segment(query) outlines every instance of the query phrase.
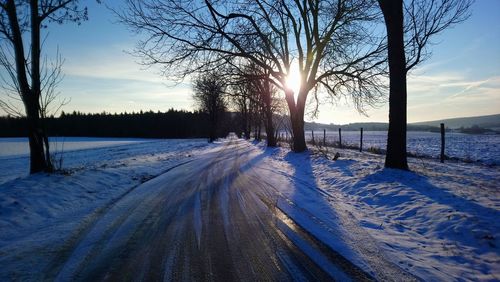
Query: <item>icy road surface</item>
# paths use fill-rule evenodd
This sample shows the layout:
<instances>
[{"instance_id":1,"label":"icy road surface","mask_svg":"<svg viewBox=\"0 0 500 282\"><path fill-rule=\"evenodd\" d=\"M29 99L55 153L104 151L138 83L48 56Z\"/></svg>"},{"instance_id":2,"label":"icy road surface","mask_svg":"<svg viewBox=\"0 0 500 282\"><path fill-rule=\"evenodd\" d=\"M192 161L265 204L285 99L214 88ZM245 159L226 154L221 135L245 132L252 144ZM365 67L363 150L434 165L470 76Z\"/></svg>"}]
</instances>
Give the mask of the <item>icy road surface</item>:
<instances>
[{"instance_id":1,"label":"icy road surface","mask_svg":"<svg viewBox=\"0 0 500 282\"><path fill-rule=\"evenodd\" d=\"M118 200L72 243L52 261L45 274L45 278L55 278L60 281L76 280L196 280L200 281L285 280L369 280L369 276L313 237L296 224L275 205L278 195L277 190L260 177L258 169L252 166L255 161L255 147L246 142L234 140L189 162L180 165L160 176L138 187ZM282 180L282 185L291 185L284 176L275 175Z\"/></svg>"},{"instance_id":2,"label":"icy road surface","mask_svg":"<svg viewBox=\"0 0 500 282\"><path fill-rule=\"evenodd\" d=\"M332 156L340 150L322 150L315 148L303 153L292 153L286 148L266 148L264 144L230 139L210 145L203 140L157 140L117 146L65 152L65 170L59 173L27 175L28 158L24 157L4 158L0 163L0 222L0 281L145 280L300 280L357 280L400 281L420 280L427 281L498 281L499 246L499 167L455 162L440 163L433 160L409 159L413 173L383 168L383 156L340 149L341 157L334 161Z\"/></svg>"}]
</instances>

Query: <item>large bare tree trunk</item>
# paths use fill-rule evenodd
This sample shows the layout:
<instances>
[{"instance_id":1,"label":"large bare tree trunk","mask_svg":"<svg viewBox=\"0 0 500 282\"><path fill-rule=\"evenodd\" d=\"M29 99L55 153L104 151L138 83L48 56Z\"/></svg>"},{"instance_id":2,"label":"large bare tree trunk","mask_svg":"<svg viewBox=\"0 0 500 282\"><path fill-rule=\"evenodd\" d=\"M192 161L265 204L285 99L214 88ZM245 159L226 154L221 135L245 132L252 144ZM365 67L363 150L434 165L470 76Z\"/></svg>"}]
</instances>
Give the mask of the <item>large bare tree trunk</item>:
<instances>
[{"instance_id":1,"label":"large bare tree trunk","mask_svg":"<svg viewBox=\"0 0 500 282\"><path fill-rule=\"evenodd\" d=\"M28 127L28 133L30 152L30 173L35 173L43 171L49 172L52 171L52 166L48 157L44 149L44 147L46 136L43 131L42 120L40 119L38 106L38 100L34 100L31 96L28 102L27 100L26 110Z\"/></svg>"},{"instance_id":2,"label":"large bare tree trunk","mask_svg":"<svg viewBox=\"0 0 500 282\"><path fill-rule=\"evenodd\" d=\"M307 150L306 141L305 143L304 123L303 118L301 118L298 114L294 114L296 115L292 117L292 121L293 143L293 151L296 152L302 152L306 150Z\"/></svg>"},{"instance_id":3,"label":"large bare tree trunk","mask_svg":"<svg viewBox=\"0 0 500 282\"><path fill-rule=\"evenodd\" d=\"M390 80L389 107L389 124L387 146L387 153L384 167L408 170L406 147L407 113L407 102L406 65L404 45L403 14L403 0L378 0L379 4L384 16L387 32L389 72Z\"/></svg>"},{"instance_id":4,"label":"large bare tree trunk","mask_svg":"<svg viewBox=\"0 0 500 282\"><path fill-rule=\"evenodd\" d=\"M40 35L41 24L38 12L39 3L38 0L30 0L31 20L31 51L32 55L31 60L31 91L29 116L28 118L32 124L30 131L30 151L34 150L33 154L41 154L42 158L36 163L31 162L30 169L32 173L40 171L52 171L53 169L50 158L48 137L43 124L44 120L40 116L40 104L41 88L40 65L41 48ZM33 148L31 145L33 142Z\"/></svg>"},{"instance_id":5,"label":"large bare tree trunk","mask_svg":"<svg viewBox=\"0 0 500 282\"><path fill-rule=\"evenodd\" d=\"M304 124L305 100L305 95L299 92L297 103L295 103L292 91L286 89L285 94L290 114L291 123L293 138L293 148L292 148L294 152L302 152L307 150L305 139Z\"/></svg>"},{"instance_id":6,"label":"large bare tree trunk","mask_svg":"<svg viewBox=\"0 0 500 282\"><path fill-rule=\"evenodd\" d=\"M14 0L9 0L6 4L6 8L12 33L12 41L14 49L16 67L17 81L21 93L20 94L25 107L28 126L28 133L30 152L30 173L35 173L43 171L52 171L52 167L48 150L48 146L44 147L44 142L47 138L42 124L43 120L40 117L40 109L39 98L41 94L40 79L40 25L38 13L38 0L30 0L31 32L32 41L31 46L31 70L32 86L28 82L28 77L26 72L24 47L23 40L19 24L15 2Z\"/></svg>"}]
</instances>

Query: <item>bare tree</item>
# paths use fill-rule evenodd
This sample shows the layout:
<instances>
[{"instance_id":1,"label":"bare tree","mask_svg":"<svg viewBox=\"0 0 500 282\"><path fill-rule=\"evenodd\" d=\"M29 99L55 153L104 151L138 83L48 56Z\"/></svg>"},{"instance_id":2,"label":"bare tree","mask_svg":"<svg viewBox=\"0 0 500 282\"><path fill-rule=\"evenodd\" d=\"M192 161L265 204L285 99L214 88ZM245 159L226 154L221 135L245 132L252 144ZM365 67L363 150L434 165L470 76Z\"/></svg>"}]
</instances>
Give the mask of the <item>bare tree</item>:
<instances>
[{"instance_id":1,"label":"bare tree","mask_svg":"<svg viewBox=\"0 0 500 282\"><path fill-rule=\"evenodd\" d=\"M62 68L64 61L61 56L57 53L55 61L49 62L46 57L42 63L41 74L41 84L40 107L40 115L42 119L46 119L47 117L56 115L60 111L62 107L66 105L70 102L70 98L61 98L60 93L57 88L63 79L64 75L62 71Z\"/></svg>"},{"instance_id":2,"label":"bare tree","mask_svg":"<svg viewBox=\"0 0 500 282\"><path fill-rule=\"evenodd\" d=\"M212 142L216 140L218 127L221 117L224 113L227 107L227 103L224 96L226 86L217 73L206 73L197 77L194 81L194 92L193 97L200 110L208 114L210 126L209 131L209 142Z\"/></svg>"},{"instance_id":3,"label":"bare tree","mask_svg":"<svg viewBox=\"0 0 500 282\"><path fill-rule=\"evenodd\" d=\"M385 163L386 167L408 170L406 148L407 106L407 84L406 80L408 72L431 55L428 47L432 38L446 29L469 18L469 10L472 0L414 0L410 1L396 0L377 0L384 16L387 32L389 72L390 80L389 109L389 125L387 147L387 153Z\"/></svg>"},{"instance_id":4,"label":"bare tree","mask_svg":"<svg viewBox=\"0 0 500 282\"><path fill-rule=\"evenodd\" d=\"M23 104L27 122L30 152L30 174L42 171L49 171L53 170L50 158L48 140L43 124L43 111L48 110L40 105L44 103L41 97L44 87L50 94L46 98L55 93L51 91L57 83L60 72L56 71L46 72L49 76L44 80L44 72L41 67L41 30L46 27L48 22L63 23L67 21L78 22L87 19L87 8L79 9L78 0L32 0L26 1L0 0L0 35L2 52L1 59L2 66L7 68L7 72L12 80L12 85L18 92L19 98ZM51 98L45 101L45 107L50 103ZM9 54L13 57L13 61L9 61ZM24 50L29 45L29 51ZM44 84L43 81L49 84Z\"/></svg>"},{"instance_id":5,"label":"bare tree","mask_svg":"<svg viewBox=\"0 0 500 282\"><path fill-rule=\"evenodd\" d=\"M306 149L304 130L304 111L309 92L320 86L331 96L350 95L358 108L375 101L380 93L378 76L383 70L385 52L383 40L373 36L375 27L365 24L379 17L372 0L334 0L312 1L272 0L200 1L151 0L127 0L128 9L120 15L124 23L136 31L145 33L147 38L138 44L137 52L143 59L143 64L159 64L164 66L164 75L181 79L195 72L224 63L231 57L249 61L268 72L273 84L284 92L290 115L294 140L293 149L298 152ZM285 83L292 67L299 69L301 84L299 93L294 93Z\"/></svg>"},{"instance_id":6,"label":"bare tree","mask_svg":"<svg viewBox=\"0 0 500 282\"><path fill-rule=\"evenodd\" d=\"M267 147L275 147L277 144L275 133L274 116L276 112L278 102L277 91L276 87L273 83L271 76L267 69L264 69L250 62L240 67L232 65L235 74L231 77L236 91L230 95L241 105L249 107L246 109L250 117L253 113L256 128L263 122L266 132Z\"/></svg>"},{"instance_id":7,"label":"bare tree","mask_svg":"<svg viewBox=\"0 0 500 282\"><path fill-rule=\"evenodd\" d=\"M242 83L232 85L231 89L230 101L233 106L234 110L239 113L239 117L240 121L239 122L241 130L239 136L249 140L251 131L250 114L250 99L251 95L249 89Z\"/></svg>"},{"instance_id":8,"label":"bare tree","mask_svg":"<svg viewBox=\"0 0 500 282\"><path fill-rule=\"evenodd\" d=\"M62 72L62 68L64 61L58 52L55 61L50 61L45 57L41 65L41 93L39 102L40 104L40 117L44 119L50 116L56 115L62 107L68 104L70 100L69 98L61 98L60 93L57 88L64 76ZM15 65L13 63L16 59L12 56L8 56L5 52L7 48L0 48L0 67L4 69L5 74L0 73L0 109L10 116L25 117L26 113L23 108L22 101L19 95L20 89L17 82Z\"/></svg>"},{"instance_id":9,"label":"bare tree","mask_svg":"<svg viewBox=\"0 0 500 282\"><path fill-rule=\"evenodd\" d=\"M249 82L247 85L249 86L253 95L257 97L256 101L258 102L261 113L259 115L263 120L266 132L267 146L270 147L274 147L278 144L275 136L275 132L274 121L273 117L275 113L275 109L276 89L271 80L270 73L265 70L260 71L254 66L251 70L254 75L259 75L256 77L248 76Z\"/></svg>"}]
</instances>

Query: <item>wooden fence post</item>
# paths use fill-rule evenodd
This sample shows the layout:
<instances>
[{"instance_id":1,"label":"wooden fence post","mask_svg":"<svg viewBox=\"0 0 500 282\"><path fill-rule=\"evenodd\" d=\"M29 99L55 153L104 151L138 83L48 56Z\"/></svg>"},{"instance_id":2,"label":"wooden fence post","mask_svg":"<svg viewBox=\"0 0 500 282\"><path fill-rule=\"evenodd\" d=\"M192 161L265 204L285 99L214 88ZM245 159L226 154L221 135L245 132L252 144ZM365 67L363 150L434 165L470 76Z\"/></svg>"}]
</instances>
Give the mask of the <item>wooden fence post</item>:
<instances>
[{"instance_id":1,"label":"wooden fence post","mask_svg":"<svg viewBox=\"0 0 500 282\"><path fill-rule=\"evenodd\" d=\"M323 144L323 146L327 147L326 146L326 129L324 129Z\"/></svg>"},{"instance_id":2,"label":"wooden fence post","mask_svg":"<svg viewBox=\"0 0 500 282\"><path fill-rule=\"evenodd\" d=\"M360 152L362 152L363 144L363 128L361 128L360 131Z\"/></svg>"},{"instance_id":3,"label":"wooden fence post","mask_svg":"<svg viewBox=\"0 0 500 282\"><path fill-rule=\"evenodd\" d=\"M340 127L338 131L339 133L339 148L342 148L342 138L341 133L341 129Z\"/></svg>"},{"instance_id":4,"label":"wooden fence post","mask_svg":"<svg viewBox=\"0 0 500 282\"><path fill-rule=\"evenodd\" d=\"M312 137L312 141L313 145L315 145L314 132L315 131L311 130Z\"/></svg>"},{"instance_id":5,"label":"wooden fence post","mask_svg":"<svg viewBox=\"0 0 500 282\"><path fill-rule=\"evenodd\" d=\"M445 130L444 123L442 123L440 124L441 138L441 148L440 159L441 163L444 163L445 155Z\"/></svg>"}]
</instances>

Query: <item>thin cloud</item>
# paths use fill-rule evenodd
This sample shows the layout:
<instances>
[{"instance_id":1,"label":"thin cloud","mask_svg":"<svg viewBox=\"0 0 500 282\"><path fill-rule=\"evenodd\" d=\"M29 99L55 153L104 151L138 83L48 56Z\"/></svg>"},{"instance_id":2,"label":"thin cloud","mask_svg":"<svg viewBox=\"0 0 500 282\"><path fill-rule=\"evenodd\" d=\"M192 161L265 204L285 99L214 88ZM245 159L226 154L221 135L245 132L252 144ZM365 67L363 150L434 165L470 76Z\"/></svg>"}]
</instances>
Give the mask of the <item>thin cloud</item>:
<instances>
[{"instance_id":1,"label":"thin cloud","mask_svg":"<svg viewBox=\"0 0 500 282\"><path fill-rule=\"evenodd\" d=\"M491 77L487 79L475 81L465 81L460 84L464 89L448 98L449 99L456 99L460 97L469 96L469 97L474 96L474 98L491 98L492 95L497 97L500 96L500 75L495 77Z\"/></svg>"},{"instance_id":2,"label":"thin cloud","mask_svg":"<svg viewBox=\"0 0 500 282\"><path fill-rule=\"evenodd\" d=\"M134 80L157 83L168 83L167 79L159 75L159 71L157 67L153 67L147 68L137 63L134 57L124 52L128 49L125 45L116 44L101 48L86 49L86 52L77 57L67 61L64 70L65 74L74 76L96 78L123 79Z\"/></svg>"}]
</instances>

